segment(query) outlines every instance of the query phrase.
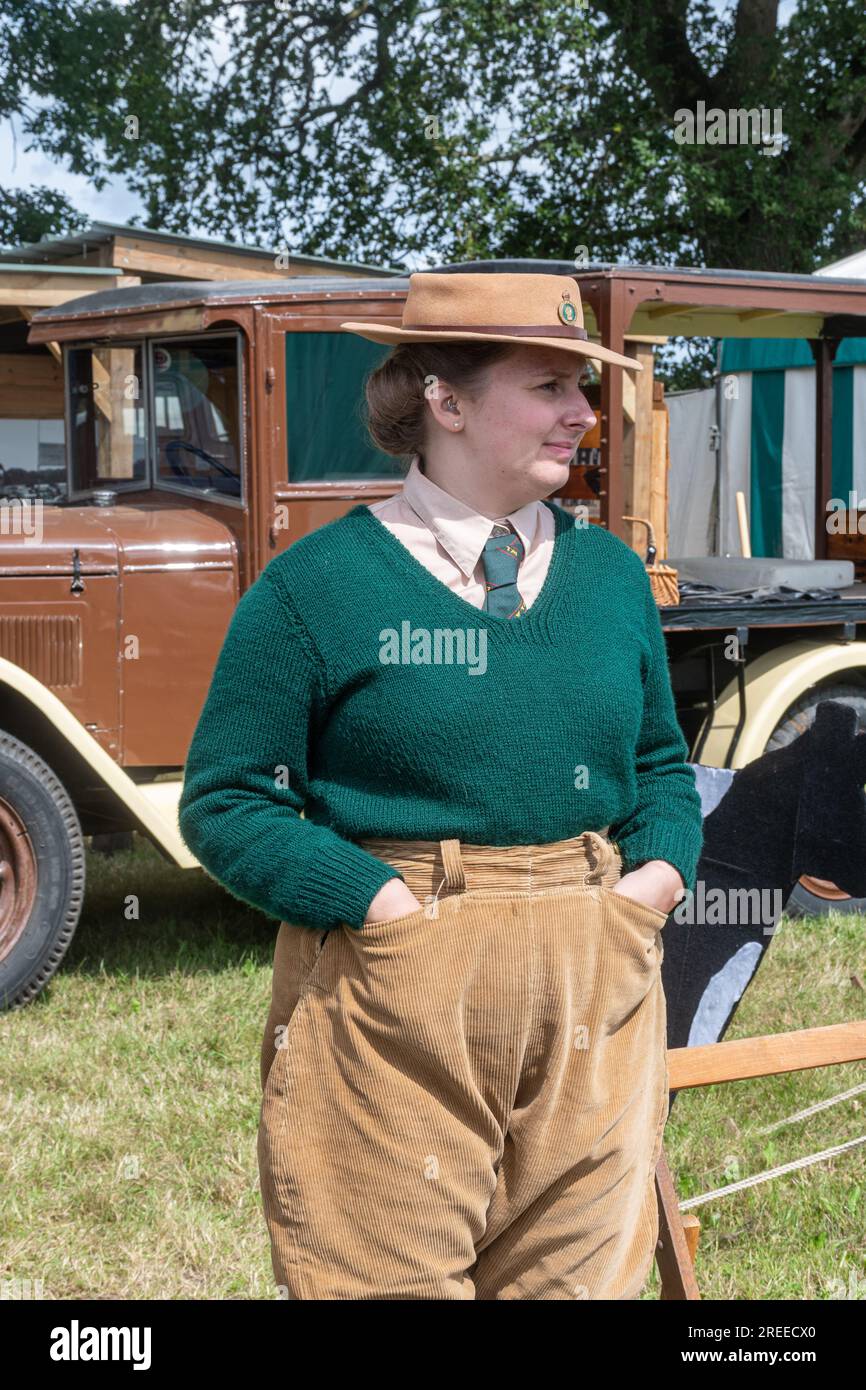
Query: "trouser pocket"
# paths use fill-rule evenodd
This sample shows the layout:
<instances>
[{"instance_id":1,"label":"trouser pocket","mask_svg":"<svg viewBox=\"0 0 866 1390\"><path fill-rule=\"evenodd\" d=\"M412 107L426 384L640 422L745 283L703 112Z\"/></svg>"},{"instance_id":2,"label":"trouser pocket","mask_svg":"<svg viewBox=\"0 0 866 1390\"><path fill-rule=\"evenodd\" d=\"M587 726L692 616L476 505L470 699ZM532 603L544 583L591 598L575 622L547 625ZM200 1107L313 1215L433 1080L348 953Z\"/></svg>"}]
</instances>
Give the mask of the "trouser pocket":
<instances>
[{"instance_id":1,"label":"trouser pocket","mask_svg":"<svg viewBox=\"0 0 866 1390\"><path fill-rule=\"evenodd\" d=\"M274 957L271 1001L261 1049L260 1064L261 1085L264 1090L276 1054L287 1046L290 1026L304 995L309 988L313 987L327 951L327 943L333 932L327 929L316 930L300 925L282 922L278 933Z\"/></svg>"}]
</instances>

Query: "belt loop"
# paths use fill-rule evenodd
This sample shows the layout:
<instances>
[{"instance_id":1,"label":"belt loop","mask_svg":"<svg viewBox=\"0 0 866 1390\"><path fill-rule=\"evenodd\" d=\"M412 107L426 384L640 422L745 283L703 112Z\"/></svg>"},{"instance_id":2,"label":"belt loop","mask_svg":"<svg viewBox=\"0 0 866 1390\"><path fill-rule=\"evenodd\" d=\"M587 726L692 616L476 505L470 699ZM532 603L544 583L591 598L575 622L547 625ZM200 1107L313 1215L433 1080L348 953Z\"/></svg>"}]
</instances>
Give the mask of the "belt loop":
<instances>
[{"instance_id":1,"label":"belt loop","mask_svg":"<svg viewBox=\"0 0 866 1390\"><path fill-rule=\"evenodd\" d=\"M584 839L589 841L597 857L597 861L594 867L586 877L585 883L600 884L604 874L614 858L614 853L611 843L597 832L587 830L584 834Z\"/></svg>"},{"instance_id":2,"label":"belt loop","mask_svg":"<svg viewBox=\"0 0 866 1390\"><path fill-rule=\"evenodd\" d=\"M451 890L465 891L467 886L465 868L461 852L459 838L440 840L440 849L447 887Z\"/></svg>"}]
</instances>

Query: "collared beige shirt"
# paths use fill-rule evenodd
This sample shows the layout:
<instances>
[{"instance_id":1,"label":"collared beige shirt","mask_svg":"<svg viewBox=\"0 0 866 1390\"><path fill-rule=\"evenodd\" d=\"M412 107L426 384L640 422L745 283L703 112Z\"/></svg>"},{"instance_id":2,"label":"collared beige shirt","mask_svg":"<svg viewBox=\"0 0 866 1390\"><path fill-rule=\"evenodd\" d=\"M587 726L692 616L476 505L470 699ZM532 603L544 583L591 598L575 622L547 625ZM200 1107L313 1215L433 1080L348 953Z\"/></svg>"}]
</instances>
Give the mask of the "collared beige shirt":
<instances>
[{"instance_id":1,"label":"collared beige shirt","mask_svg":"<svg viewBox=\"0 0 866 1390\"><path fill-rule=\"evenodd\" d=\"M368 504L370 509L431 573L471 604L482 609L487 595L482 553L496 520L513 526L524 545L525 554L518 571L517 588L528 610L540 592L546 576L553 550L555 531L555 518L549 507L539 500L528 503L503 517L489 519L441 488L422 472L417 453L413 458L401 492L379 502Z\"/></svg>"}]
</instances>

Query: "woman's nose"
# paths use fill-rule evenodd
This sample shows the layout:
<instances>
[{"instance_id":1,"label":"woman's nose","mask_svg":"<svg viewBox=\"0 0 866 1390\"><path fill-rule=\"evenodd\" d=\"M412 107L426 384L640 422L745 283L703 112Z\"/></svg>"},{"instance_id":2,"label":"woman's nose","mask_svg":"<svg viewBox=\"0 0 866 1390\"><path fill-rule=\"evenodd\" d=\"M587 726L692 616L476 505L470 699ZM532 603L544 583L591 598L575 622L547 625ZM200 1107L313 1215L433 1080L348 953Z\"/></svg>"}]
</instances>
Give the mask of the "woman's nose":
<instances>
[{"instance_id":1,"label":"woman's nose","mask_svg":"<svg viewBox=\"0 0 866 1390\"><path fill-rule=\"evenodd\" d=\"M594 426L596 422L595 412L585 397L581 396L580 400L574 404L567 416L571 428L577 428L585 432Z\"/></svg>"}]
</instances>

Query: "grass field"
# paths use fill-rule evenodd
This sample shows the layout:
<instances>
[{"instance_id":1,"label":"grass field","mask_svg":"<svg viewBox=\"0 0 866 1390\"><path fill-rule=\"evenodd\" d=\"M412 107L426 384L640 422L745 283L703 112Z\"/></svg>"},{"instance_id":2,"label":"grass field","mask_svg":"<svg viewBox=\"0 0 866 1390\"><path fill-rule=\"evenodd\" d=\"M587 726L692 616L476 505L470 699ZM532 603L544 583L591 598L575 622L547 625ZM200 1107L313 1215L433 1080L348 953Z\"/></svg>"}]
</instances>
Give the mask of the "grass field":
<instances>
[{"instance_id":1,"label":"grass field","mask_svg":"<svg viewBox=\"0 0 866 1390\"><path fill-rule=\"evenodd\" d=\"M175 870L138 836L135 849L108 857L88 851L86 900L78 931L60 972L32 1006L0 1017L2 1055L0 1280L41 1280L44 1298L206 1299L275 1297L259 1189L255 1142L259 1115L259 1049L269 1001L276 923L246 908L200 872ZM701 1206L697 1274L703 1298L730 1300L795 1299L866 1296L866 1144L827 1161ZM664 1142L681 1200L865 1133L866 1093L767 1135L759 1129L866 1080L866 1064L849 1064L681 1093L674 1106ZM838 914L828 919L785 920L727 1036L733 1038L825 1025L863 1017L866 964L863 917ZM643 1298L659 1297L655 1268ZM129 916L129 894L137 897L138 918Z\"/></svg>"}]
</instances>

